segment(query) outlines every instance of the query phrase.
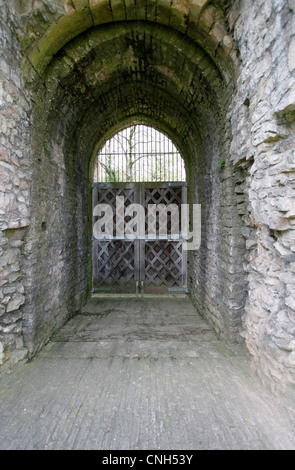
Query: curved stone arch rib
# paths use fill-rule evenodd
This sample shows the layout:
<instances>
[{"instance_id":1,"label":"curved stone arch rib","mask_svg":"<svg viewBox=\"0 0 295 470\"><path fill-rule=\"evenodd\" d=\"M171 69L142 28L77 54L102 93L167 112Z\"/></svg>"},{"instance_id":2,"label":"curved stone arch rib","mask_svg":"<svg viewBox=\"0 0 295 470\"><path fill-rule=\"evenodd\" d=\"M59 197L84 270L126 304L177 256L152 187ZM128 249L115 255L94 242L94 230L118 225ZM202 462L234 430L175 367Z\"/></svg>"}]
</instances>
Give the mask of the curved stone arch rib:
<instances>
[{"instance_id":1,"label":"curved stone arch rib","mask_svg":"<svg viewBox=\"0 0 295 470\"><path fill-rule=\"evenodd\" d=\"M133 5L133 12L129 9L129 4L115 1L107 2L103 0L77 1L72 1L75 7L59 18L57 22L51 25L36 45L31 46L33 47L24 58L23 69L27 79L33 80L31 66L37 75L42 76L47 66L58 51L70 41L94 26L115 22L137 20L156 23L168 26L184 34L202 47L215 63L228 83L231 77L233 68L232 59L234 59L233 50L233 44L221 16L213 6L206 7L207 0L178 1L177 8L175 3L165 0L157 0L154 20L152 14L142 13L142 8L139 4ZM180 17L186 26L184 31Z\"/></svg>"},{"instance_id":2,"label":"curved stone arch rib","mask_svg":"<svg viewBox=\"0 0 295 470\"><path fill-rule=\"evenodd\" d=\"M165 106L159 108L159 113L153 115L145 113L138 105L139 101L141 102L141 97L133 97L134 102L125 103L126 107L118 110L112 109L110 114L111 107L99 116L99 119L93 120L93 115L97 115L97 102L93 103L92 110L89 108L77 126L80 130L78 140L77 138L78 146L82 145L84 149L83 153L87 155L90 160L89 165L92 165L93 159L104 142L117 132L127 126L133 123L139 123L152 126L169 137L177 147L185 160L186 165L191 165L191 154L189 150L192 145L188 145L188 141L192 134L202 140L195 122L183 108L179 103L175 103L175 109L178 110L177 116L167 115L160 115L161 110L165 110ZM154 93L155 91L152 87L145 85L145 91L154 94L154 99L158 98ZM169 95L165 96L170 103L175 100ZM87 135L87 148L81 143L86 141ZM133 82L128 85L132 88ZM90 127L92 131L90 135L89 132ZM92 126L88 125L91 121ZM182 128L179 124L182 123ZM163 98L163 91L161 95ZM184 138L185 133L187 134Z\"/></svg>"},{"instance_id":3,"label":"curved stone arch rib","mask_svg":"<svg viewBox=\"0 0 295 470\"><path fill-rule=\"evenodd\" d=\"M142 25L142 29L138 28L138 23L134 22L128 24L128 30L122 25L110 25L99 30L93 30L88 33L75 39L63 48L60 54L56 56L47 69L45 82L48 111L60 115L62 109L70 109L77 115L79 120L81 116L88 113L88 108L97 105L100 110L102 104L108 109L111 102L115 105L114 95L120 100L121 90L126 97L127 92L131 93L133 102L135 97L134 93L139 93L148 108L148 96L154 110L158 117L160 108L166 107L163 100L172 111L180 106L185 117L183 122L192 124L195 120L195 127L198 127L200 111L204 114L203 120L207 121L210 113L216 114L216 110L220 105L225 96L225 91L218 86L221 82L222 78L214 64L208 56L188 39L183 37L177 32L170 30L169 40L161 41L162 27L154 24ZM128 73L133 62L128 56L129 52L126 43L126 38L133 37L134 32L139 33L145 33L146 43L143 47L149 44L151 38L159 55L147 60L150 72L141 74L141 68L137 65L137 72L133 75ZM167 48L171 49L173 60L161 65L161 58ZM113 55L111 63L108 58L109 53L112 49L118 53ZM63 126L68 120L68 112L65 113ZM101 47L103 39L107 41L107 47ZM130 113L138 112L138 108L133 108ZM182 58L184 58L181 69L178 68ZM133 47L132 54L136 56L136 51ZM101 65L107 60L106 66ZM204 107L204 98L207 103Z\"/></svg>"},{"instance_id":4,"label":"curved stone arch rib","mask_svg":"<svg viewBox=\"0 0 295 470\"><path fill-rule=\"evenodd\" d=\"M193 84L193 78L198 70L201 77L215 93L219 91L222 83L222 77L214 63L204 52L200 47L192 43L188 38L184 41L177 32L172 30L166 40L162 39L163 27L153 24L144 25L133 22L128 24L128 28L124 25L111 25L105 28L91 31L85 36L74 39L62 49L62 55L53 59L47 70L45 82L47 89L54 99L60 79L64 81L74 72L78 72L84 76L85 86L93 88L98 85L101 89L102 82L108 81L109 77L126 68L126 64L130 65L131 61L130 52L125 44L132 35L134 31L142 33L145 37L149 36L155 46L155 51L169 47L169 53L178 58L172 63L161 64L159 57L154 52L153 59L148 61L155 73L174 84L173 88L179 93L183 91L183 86L185 82L182 78L183 70L179 71L179 64L182 58L183 64L187 66L189 71L189 82ZM108 67L101 66L107 59L111 48L117 51ZM136 54L136 44L133 44L132 55ZM99 66L92 58L96 53ZM194 94L199 85L189 92ZM137 66L139 72L141 67ZM133 59L138 60L134 55ZM148 46L143 44L144 48Z\"/></svg>"}]
</instances>

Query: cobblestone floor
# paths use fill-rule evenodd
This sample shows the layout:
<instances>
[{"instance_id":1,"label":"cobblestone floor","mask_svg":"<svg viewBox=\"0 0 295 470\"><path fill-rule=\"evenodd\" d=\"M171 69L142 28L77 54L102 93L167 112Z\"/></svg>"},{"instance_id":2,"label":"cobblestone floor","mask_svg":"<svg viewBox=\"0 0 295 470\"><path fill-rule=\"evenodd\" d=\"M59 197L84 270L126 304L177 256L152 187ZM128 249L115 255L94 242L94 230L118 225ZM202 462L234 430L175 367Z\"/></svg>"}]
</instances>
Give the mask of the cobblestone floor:
<instances>
[{"instance_id":1,"label":"cobblestone floor","mask_svg":"<svg viewBox=\"0 0 295 470\"><path fill-rule=\"evenodd\" d=\"M217 338L211 327L197 315L190 302L184 298L107 298L95 297L89 301L83 312L68 322L38 356L31 362L20 366L11 374L0 378L0 449L97 449L112 450L159 449L172 450L195 449L295 449L295 432L291 417L286 409L263 388L249 365L249 361L242 351L233 351Z\"/></svg>"}]
</instances>

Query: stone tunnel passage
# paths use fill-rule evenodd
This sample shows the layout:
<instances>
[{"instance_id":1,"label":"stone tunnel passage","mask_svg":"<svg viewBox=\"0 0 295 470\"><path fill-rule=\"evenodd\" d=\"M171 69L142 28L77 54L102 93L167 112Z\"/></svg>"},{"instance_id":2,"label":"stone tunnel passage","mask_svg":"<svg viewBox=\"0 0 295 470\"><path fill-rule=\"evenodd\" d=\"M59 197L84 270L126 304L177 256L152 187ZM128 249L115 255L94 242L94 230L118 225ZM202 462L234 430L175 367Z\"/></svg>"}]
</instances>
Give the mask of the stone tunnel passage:
<instances>
[{"instance_id":1,"label":"stone tunnel passage","mask_svg":"<svg viewBox=\"0 0 295 470\"><path fill-rule=\"evenodd\" d=\"M0 0L1 20L0 96L1 100L1 192L0 367L3 372L20 360L34 357L65 322L79 312L89 297L91 289L91 176L96 154L109 137L130 124L147 124L166 134L181 151L187 168L189 202L202 205L202 245L198 251L190 254L188 261L188 281L191 298L197 310L227 343L246 343L254 366L262 381L276 393L294 392L295 337L294 258L294 47L295 15L294 1L192 0L141 2L94 0L12 0L8 2Z\"/></svg>"},{"instance_id":2,"label":"stone tunnel passage","mask_svg":"<svg viewBox=\"0 0 295 470\"><path fill-rule=\"evenodd\" d=\"M212 327L197 314L188 298L164 297L147 297L140 299L128 296L117 298L97 296L90 300L81 313L72 319L54 335L53 339L35 359L0 381L0 449L42 449L165 450L188 450L215 449L232 450L295 449L295 436L292 418L287 408L282 408L274 397L267 393L249 365L249 360L240 349L233 350L217 337Z\"/></svg>"},{"instance_id":3,"label":"stone tunnel passage","mask_svg":"<svg viewBox=\"0 0 295 470\"><path fill-rule=\"evenodd\" d=\"M235 342L241 341L242 318L247 284L243 276L244 242L240 237L242 222L237 210L237 196L235 192L235 178L230 164L221 171L220 158L228 149L228 123L225 118L232 87L233 64L230 56L217 54L216 61L188 36L166 25L134 20L97 26L67 42L50 60L43 72L44 88L33 83L32 88L37 105L33 108L36 131L34 142L40 156L33 171L32 213L35 221L27 238L34 247L38 244L37 259L32 273L31 262L27 264L33 303L23 307L23 328L26 345L32 355L43 346L54 329L62 325L69 315L78 312L89 294L91 283L91 196L90 177L98 150L108 137L130 124L143 123L154 127L169 136L181 151L187 167L190 203L200 203L203 209L202 234L203 243L200 251L191 255L189 281L195 304L205 317L209 317L221 336ZM48 230L40 230L40 221L47 219Z\"/></svg>"}]
</instances>

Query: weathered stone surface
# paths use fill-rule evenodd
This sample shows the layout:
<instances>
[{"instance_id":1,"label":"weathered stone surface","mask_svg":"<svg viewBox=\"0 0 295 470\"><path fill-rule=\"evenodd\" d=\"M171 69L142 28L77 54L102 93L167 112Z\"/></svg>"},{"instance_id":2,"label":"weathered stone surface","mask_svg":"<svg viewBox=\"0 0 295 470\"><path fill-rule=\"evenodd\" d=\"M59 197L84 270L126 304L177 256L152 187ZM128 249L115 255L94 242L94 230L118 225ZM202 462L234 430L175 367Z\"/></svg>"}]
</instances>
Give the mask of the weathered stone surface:
<instances>
[{"instance_id":1,"label":"weathered stone surface","mask_svg":"<svg viewBox=\"0 0 295 470\"><path fill-rule=\"evenodd\" d=\"M287 408L262 387L258 378L251 369L244 348L231 348L217 338L212 328L200 317L187 299L146 298L141 301L126 298L92 298L84 310L84 314L76 316L65 325L39 355L38 359L18 368L14 373L0 379L0 413L1 417L0 442L2 449L78 450L89 449L127 450L135 449L212 449L233 450L294 449L293 402Z\"/></svg>"},{"instance_id":2,"label":"weathered stone surface","mask_svg":"<svg viewBox=\"0 0 295 470\"><path fill-rule=\"evenodd\" d=\"M289 46L288 63L289 67L289 71L292 72L295 68L295 37L291 42Z\"/></svg>"},{"instance_id":3,"label":"weathered stone surface","mask_svg":"<svg viewBox=\"0 0 295 470\"><path fill-rule=\"evenodd\" d=\"M3 364L4 360L4 348L2 343L0 340L0 365Z\"/></svg>"},{"instance_id":4,"label":"weathered stone surface","mask_svg":"<svg viewBox=\"0 0 295 470\"><path fill-rule=\"evenodd\" d=\"M246 237L246 245L251 251L252 255L247 257L246 271L248 275L248 297L244 318L246 343L252 355L255 366L264 382L270 381L274 389L284 388L288 382L293 383L291 370L286 372L288 340L277 337L283 327L294 336L294 330L290 315L293 303L291 293L295 286L295 280L291 270L291 265L294 261L293 254L294 226L291 222L294 213L293 160L293 133L292 126L293 118L289 114L292 108L294 81L290 74L293 70L294 15L291 11L293 3L275 2L256 2L254 10L248 10L248 15L236 14L235 31L240 38L241 64L239 79L239 92L233 101L239 106L233 112L234 139L231 147L233 161L242 167L250 157L254 160L245 175L246 186L244 188L250 217L245 217L241 214L249 228L253 226L253 231L243 232ZM283 20L284 40L279 33ZM278 309L285 312L284 316L276 315ZM268 342L268 336L273 339L275 343ZM256 9L255 22L251 22ZM259 241L256 249L254 239Z\"/></svg>"},{"instance_id":5,"label":"weathered stone surface","mask_svg":"<svg viewBox=\"0 0 295 470\"><path fill-rule=\"evenodd\" d=\"M42 0L38 1L1 3L0 62L0 89L1 109L0 132L0 300L0 339L5 348L15 348L21 336L32 355L45 344L54 330L81 308L91 288L91 230L89 170L95 150L117 129L134 119L158 127L169 134L182 151L187 164L191 202L202 203L203 223L201 249L189 256L189 285L196 307L211 322L222 337L239 343L244 337L260 376L276 390L294 382L293 357L281 332L288 329L293 336L295 231L294 186L295 157L294 150L295 83L294 41L295 16L293 0L225 2L194 0L188 3L163 0L153 3L90 0L67 2Z\"/></svg>"}]
</instances>

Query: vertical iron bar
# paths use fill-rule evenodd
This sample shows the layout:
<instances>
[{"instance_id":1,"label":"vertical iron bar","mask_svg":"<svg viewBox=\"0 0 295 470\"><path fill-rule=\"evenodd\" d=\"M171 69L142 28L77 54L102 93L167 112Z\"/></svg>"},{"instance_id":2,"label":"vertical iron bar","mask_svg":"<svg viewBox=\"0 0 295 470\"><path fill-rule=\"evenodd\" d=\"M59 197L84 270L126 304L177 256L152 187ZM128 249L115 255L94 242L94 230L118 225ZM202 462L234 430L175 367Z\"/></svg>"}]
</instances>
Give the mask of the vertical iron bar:
<instances>
[{"instance_id":1,"label":"vertical iron bar","mask_svg":"<svg viewBox=\"0 0 295 470\"><path fill-rule=\"evenodd\" d=\"M169 138L152 127L141 125L137 125L135 128L134 138L132 143L134 147L131 152L132 156L132 162L136 161L130 168L129 182L158 181L186 181L186 176L184 162L178 150ZM127 169L129 146L129 140L131 136L131 126L122 130L116 135L116 139L112 138L107 142L98 154L92 180L99 182L109 182L113 180L113 175L117 181L128 182L127 173ZM122 145L117 142L121 139Z\"/></svg>"}]
</instances>

